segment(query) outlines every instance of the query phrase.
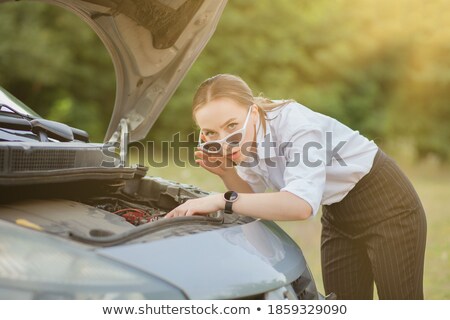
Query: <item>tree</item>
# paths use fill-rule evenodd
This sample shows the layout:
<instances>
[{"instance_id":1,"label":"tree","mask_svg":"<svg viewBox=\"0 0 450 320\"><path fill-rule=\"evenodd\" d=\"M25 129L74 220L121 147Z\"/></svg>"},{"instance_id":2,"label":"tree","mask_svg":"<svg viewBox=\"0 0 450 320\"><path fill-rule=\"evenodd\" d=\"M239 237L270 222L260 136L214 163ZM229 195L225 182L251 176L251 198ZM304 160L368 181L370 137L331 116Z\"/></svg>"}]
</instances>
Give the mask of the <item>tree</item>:
<instances>
[{"instance_id":1,"label":"tree","mask_svg":"<svg viewBox=\"0 0 450 320\"><path fill-rule=\"evenodd\" d=\"M41 3L21 3L8 3L0 5L0 71L2 75L0 84L44 117L48 117L88 131L94 140L102 140L111 113L115 95L115 82L113 66L106 49L93 31L75 15L60 8Z\"/></svg>"},{"instance_id":2,"label":"tree","mask_svg":"<svg viewBox=\"0 0 450 320\"><path fill-rule=\"evenodd\" d=\"M250 0L246 1L229 1L215 34L189 72L148 135L149 140L169 140L177 132L186 135L197 131L191 117L191 102L197 86L205 79L219 73L239 74L254 90L254 94L264 93L269 98L292 98L316 111L332 116L383 146L389 144L395 148L399 141L410 140L420 158L432 154L444 159L450 159L450 131L449 120L450 76L449 41L450 2L445 0L432 1L420 0L397 1L381 0L350 1L346 0L296 0ZM113 68L107 52L94 33L75 16L44 4L19 2L6 4L0 6L0 83L43 115L89 131L96 140L102 140L108 124L115 95Z\"/></svg>"}]
</instances>

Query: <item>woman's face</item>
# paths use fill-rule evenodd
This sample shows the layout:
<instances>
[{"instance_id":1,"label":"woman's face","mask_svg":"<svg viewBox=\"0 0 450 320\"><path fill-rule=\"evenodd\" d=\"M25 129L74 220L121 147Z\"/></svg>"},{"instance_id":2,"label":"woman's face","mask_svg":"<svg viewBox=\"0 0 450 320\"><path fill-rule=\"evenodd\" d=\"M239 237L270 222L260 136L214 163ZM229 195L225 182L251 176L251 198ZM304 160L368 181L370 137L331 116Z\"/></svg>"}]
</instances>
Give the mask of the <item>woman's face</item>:
<instances>
[{"instance_id":1,"label":"woman's face","mask_svg":"<svg viewBox=\"0 0 450 320\"><path fill-rule=\"evenodd\" d=\"M194 115L197 123L201 130L201 135L202 141L210 141L222 139L243 127L250 107L239 104L233 100L228 98L220 98L209 102L197 109ZM241 162L245 158L242 152L243 146L248 150L255 138L256 121L258 114L256 106L252 105L252 110L247 123L245 135L243 137L239 146L231 147L225 143L222 146L222 153L233 161L237 163Z\"/></svg>"}]
</instances>

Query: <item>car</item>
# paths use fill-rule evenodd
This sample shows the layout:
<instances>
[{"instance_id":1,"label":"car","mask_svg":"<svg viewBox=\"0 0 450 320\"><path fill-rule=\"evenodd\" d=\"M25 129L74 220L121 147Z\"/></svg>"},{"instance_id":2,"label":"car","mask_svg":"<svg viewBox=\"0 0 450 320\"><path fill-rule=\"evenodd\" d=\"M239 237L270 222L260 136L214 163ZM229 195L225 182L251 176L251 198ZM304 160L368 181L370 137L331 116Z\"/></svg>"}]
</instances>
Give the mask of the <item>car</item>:
<instances>
[{"instance_id":1,"label":"car","mask_svg":"<svg viewBox=\"0 0 450 320\"><path fill-rule=\"evenodd\" d=\"M171 96L212 35L227 1L221 0L135 1L77 0L46 0L78 15L92 27L110 52L116 72L117 94L113 113L104 143L92 143L87 132L40 116L0 86L0 299L325 299L319 292L300 248L276 223L220 211L208 215L163 219L165 214L186 200L211 194L195 186L148 175L147 167L126 164L126 144L144 139Z\"/></svg>"}]
</instances>

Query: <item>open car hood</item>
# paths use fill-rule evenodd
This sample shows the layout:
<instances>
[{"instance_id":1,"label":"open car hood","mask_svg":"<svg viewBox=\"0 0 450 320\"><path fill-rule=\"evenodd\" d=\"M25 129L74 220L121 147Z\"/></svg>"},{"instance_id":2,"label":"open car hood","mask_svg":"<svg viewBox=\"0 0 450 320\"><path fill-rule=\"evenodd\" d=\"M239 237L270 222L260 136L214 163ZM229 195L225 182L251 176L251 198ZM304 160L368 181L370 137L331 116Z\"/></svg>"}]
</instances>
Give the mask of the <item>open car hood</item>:
<instances>
[{"instance_id":1,"label":"open car hood","mask_svg":"<svg viewBox=\"0 0 450 320\"><path fill-rule=\"evenodd\" d=\"M181 81L212 35L226 3L226 0L34 0L58 5L75 13L88 23L101 39L110 53L116 71L116 99L114 109L105 140L109 140L122 124L126 123L130 142L139 140L145 137ZM1 3L13 0L0 0Z\"/></svg>"}]
</instances>

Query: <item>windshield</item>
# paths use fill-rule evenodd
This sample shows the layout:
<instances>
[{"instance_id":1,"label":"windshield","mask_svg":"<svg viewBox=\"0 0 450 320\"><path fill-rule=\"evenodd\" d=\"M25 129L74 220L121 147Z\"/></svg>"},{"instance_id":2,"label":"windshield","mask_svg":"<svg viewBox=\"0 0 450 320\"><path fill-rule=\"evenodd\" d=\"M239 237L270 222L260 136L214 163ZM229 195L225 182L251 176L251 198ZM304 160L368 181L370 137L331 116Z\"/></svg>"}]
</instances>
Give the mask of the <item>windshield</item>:
<instances>
[{"instance_id":1,"label":"windshield","mask_svg":"<svg viewBox=\"0 0 450 320\"><path fill-rule=\"evenodd\" d=\"M7 90L0 86L0 105L5 105L11 109L13 109L16 113L32 118L41 118L38 114L28 107L23 103L12 95ZM8 113L6 112L13 113L8 108L1 107L1 112L4 113Z\"/></svg>"}]
</instances>

